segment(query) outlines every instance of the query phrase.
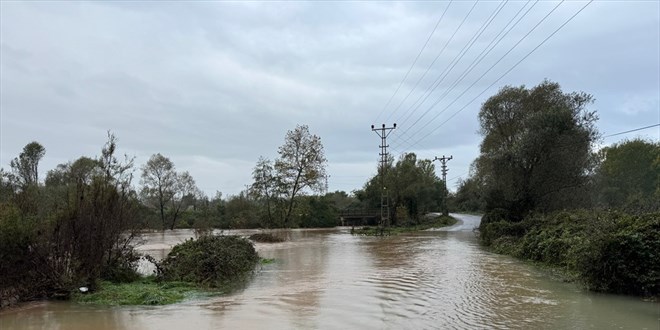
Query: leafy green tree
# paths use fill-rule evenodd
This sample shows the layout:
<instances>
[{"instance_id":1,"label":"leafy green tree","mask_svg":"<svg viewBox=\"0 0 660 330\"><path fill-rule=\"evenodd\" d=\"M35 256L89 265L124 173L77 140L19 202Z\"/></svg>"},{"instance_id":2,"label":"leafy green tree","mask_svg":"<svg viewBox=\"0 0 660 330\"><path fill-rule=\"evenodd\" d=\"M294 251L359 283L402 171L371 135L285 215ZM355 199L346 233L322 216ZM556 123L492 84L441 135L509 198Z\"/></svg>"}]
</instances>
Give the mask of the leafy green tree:
<instances>
[{"instance_id":1,"label":"leafy green tree","mask_svg":"<svg viewBox=\"0 0 660 330\"><path fill-rule=\"evenodd\" d=\"M383 184L389 195L392 219L392 224L404 225L398 221L407 219L418 222L421 215L439 209L444 195L444 185L442 181L435 173L434 163L428 159L418 159L414 153L403 154L394 166L388 164ZM380 175L375 175L365 185L364 189L356 192L356 197L366 203L367 208L379 208L381 201L381 179ZM405 218L401 215L404 209L407 214Z\"/></svg>"},{"instance_id":2,"label":"leafy green tree","mask_svg":"<svg viewBox=\"0 0 660 330\"><path fill-rule=\"evenodd\" d=\"M660 143L636 139L615 144L600 151L602 162L597 172L599 196L600 203L604 206L618 208L638 201L649 202L653 199L660 200L660 195L656 195L660 190Z\"/></svg>"},{"instance_id":3,"label":"leafy green tree","mask_svg":"<svg viewBox=\"0 0 660 330\"><path fill-rule=\"evenodd\" d=\"M275 161L274 168L279 182L280 188L284 193L286 202L286 210L284 214L284 225L289 226L294 205L297 196L306 189L320 191L322 188L322 180L325 176L326 159L320 137L313 135L309 132L308 126L304 125L298 125L294 130L286 132L285 143L279 147L278 152L280 158Z\"/></svg>"},{"instance_id":4,"label":"leafy green tree","mask_svg":"<svg viewBox=\"0 0 660 330\"><path fill-rule=\"evenodd\" d=\"M578 206L581 201L575 196L586 195L583 192L595 163L590 150L599 135L595 126L596 114L585 109L593 100L591 95L580 92L564 93L557 83L546 81L532 88L506 86L484 103L479 114L482 135L481 154L477 161L477 169L486 190L487 209L506 208L514 219L520 219L531 210L540 210L544 211Z\"/></svg>"},{"instance_id":5,"label":"leafy green tree","mask_svg":"<svg viewBox=\"0 0 660 330\"><path fill-rule=\"evenodd\" d=\"M458 211L483 211L485 208L485 202L483 194L483 184L478 176L473 176L459 181L456 193L452 196L453 198L452 204L454 209Z\"/></svg>"}]
</instances>

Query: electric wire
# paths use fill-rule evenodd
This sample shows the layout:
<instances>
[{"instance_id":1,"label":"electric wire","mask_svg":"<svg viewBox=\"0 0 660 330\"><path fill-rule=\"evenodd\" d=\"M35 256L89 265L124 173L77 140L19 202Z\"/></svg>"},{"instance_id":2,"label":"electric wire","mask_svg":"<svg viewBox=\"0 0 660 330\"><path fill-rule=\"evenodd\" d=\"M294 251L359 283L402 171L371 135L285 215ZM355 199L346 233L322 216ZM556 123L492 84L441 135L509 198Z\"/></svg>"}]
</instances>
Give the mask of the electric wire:
<instances>
[{"instance_id":1,"label":"electric wire","mask_svg":"<svg viewBox=\"0 0 660 330\"><path fill-rule=\"evenodd\" d=\"M459 83L487 57L490 53L521 21L540 0L536 0L512 26L511 24L530 1L528 1L500 31L481 52L458 78L450 86L440 97L435 104L436 104L445 97L458 86ZM437 84L433 88L415 108L411 114L419 108L428 98L433 90L437 89L441 82L436 80ZM427 114L432 110L433 106L427 109L415 122L411 127L417 123ZM408 142L412 137L404 138L404 142ZM409 130L406 130L400 135L405 136ZM507 31L510 24L511 26Z\"/></svg>"},{"instance_id":2,"label":"electric wire","mask_svg":"<svg viewBox=\"0 0 660 330\"><path fill-rule=\"evenodd\" d=\"M453 0L449 2L449 3L436 23L433 29L415 58L404 77L401 81L396 89L383 108L375 120L377 121L391 102L394 97L398 92L401 87L405 81L421 55L427 46L438 27L445 15L447 11ZM389 121L389 116L388 119Z\"/></svg>"},{"instance_id":3,"label":"electric wire","mask_svg":"<svg viewBox=\"0 0 660 330\"><path fill-rule=\"evenodd\" d=\"M460 61L463 58L476 42L479 38L487 29L494 20L497 15L499 14L509 1L507 0L500 3L486 20L454 58L444 69L438 77L429 86L426 90L403 115L403 120L398 122L403 126L413 114L415 110L417 110L430 95L452 71ZM424 96L424 101L418 104L419 100ZM405 130L403 134L404 134L409 130ZM412 93L412 91L408 94Z\"/></svg>"},{"instance_id":4,"label":"electric wire","mask_svg":"<svg viewBox=\"0 0 660 330\"><path fill-rule=\"evenodd\" d=\"M551 38L578 15L594 1L590 0L549 35L540 43L524 56L492 83L472 99L443 122L432 130L411 144L419 146L419 143L435 132L468 106L496 84L497 83L514 69ZM491 69L490 69L480 77L464 91L451 103L445 107L444 111L457 101L461 97L479 81Z\"/></svg>"}]
</instances>

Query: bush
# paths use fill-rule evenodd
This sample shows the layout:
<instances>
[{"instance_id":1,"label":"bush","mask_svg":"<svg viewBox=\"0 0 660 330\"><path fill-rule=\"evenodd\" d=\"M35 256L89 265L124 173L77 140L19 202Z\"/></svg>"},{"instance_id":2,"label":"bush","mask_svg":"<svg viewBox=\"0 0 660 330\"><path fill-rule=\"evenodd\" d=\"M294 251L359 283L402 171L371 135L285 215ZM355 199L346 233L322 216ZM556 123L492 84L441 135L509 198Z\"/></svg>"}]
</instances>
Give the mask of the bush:
<instances>
[{"instance_id":1,"label":"bush","mask_svg":"<svg viewBox=\"0 0 660 330\"><path fill-rule=\"evenodd\" d=\"M285 239L272 235L274 234L264 233L259 233L249 236L249 239L256 242L267 243L278 243L283 242L286 240Z\"/></svg>"},{"instance_id":2,"label":"bush","mask_svg":"<svg viewBox=\"0 0 660 330\"><path fill-rule=\"evenodd\" d=\"M545 215L541 214L529 216L520 222L510 222L503 220L482 224L480 236L481 242L497 252L509 254L524 259L560 267L572 275L576 275L590 289L596 291L652 296L658 296L660 292L660 213L635 216L616 212L564 211Z\"/></svg>"},{"instance_id":3,"label":"bush","mask_svg":"<svg viewBox=\"0 0 660 330\"><path fill-rule=\"evenodd\" d=\"M260 259L254 248L253 244L246 239L234 236L203 236L196 240L191 239L175 246L159 266L160 273L159 278L169 281L178 281L191 282L213 287L219 287L227 285L242 278L251 271Z\"/></svg>"},{"instance_id":4,"label":"bush","mask_svg":"<svg viewBox=\"0 0 660 330\"><path fill-rule=\"evenodd\" d=\"M577 265L582 279L591 290L618 293L623 293L658 297L660 292L660 213L642 215L640 216L619 216L616 230L607 234L602 240L591 242L589 250L592 252L581 255Z\"/></svg>"}]
</instances>

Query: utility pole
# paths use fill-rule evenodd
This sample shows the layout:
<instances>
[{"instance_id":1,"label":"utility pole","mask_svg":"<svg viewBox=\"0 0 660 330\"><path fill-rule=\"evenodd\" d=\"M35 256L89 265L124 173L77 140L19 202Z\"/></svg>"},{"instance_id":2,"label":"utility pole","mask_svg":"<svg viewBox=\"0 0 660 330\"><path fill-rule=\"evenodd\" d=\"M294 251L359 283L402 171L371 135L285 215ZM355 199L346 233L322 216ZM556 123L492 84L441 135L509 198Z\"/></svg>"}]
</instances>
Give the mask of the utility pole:
<instances>
[{"instance_id":1,"label":"utility pole","mask_svg":"<svg viewBox=\"0 0 660 330\"><path fill-rule=\"evenodd\" d=\"M448 171L447 166L448 165L446 165L449 160L453 159L453 156L449 156L448 158L443 155L442 158L435 157L434 161L438 160L442 163L441 167L442 177L444 185L444 189L442 203L442 211L443 215L448 215L447 205L446 201L447 197L447 188L446 175Z\"/></svg>"},{"instance_id":2,"label":"utility pole","mask_svg":"<svg viewBox=\"0 0 660 330\"><path fill-rule=\"evenodd\" d=\"M381 139L381 143L380 147L381 151L379 154L381 157L380 166L381 188L381 215L379 223L381 237L383 234L383 230L385 226L389 226L390 215L388 202L389 198L387 188L385 185L385 177L388 159L388 155L387 150L388 146L386 140L387 136L397 127L395 122L392 127L387 127L383 123L381 128L375 128L375 126L371 124L371 128Z\"/></svg>"}]
</instances>

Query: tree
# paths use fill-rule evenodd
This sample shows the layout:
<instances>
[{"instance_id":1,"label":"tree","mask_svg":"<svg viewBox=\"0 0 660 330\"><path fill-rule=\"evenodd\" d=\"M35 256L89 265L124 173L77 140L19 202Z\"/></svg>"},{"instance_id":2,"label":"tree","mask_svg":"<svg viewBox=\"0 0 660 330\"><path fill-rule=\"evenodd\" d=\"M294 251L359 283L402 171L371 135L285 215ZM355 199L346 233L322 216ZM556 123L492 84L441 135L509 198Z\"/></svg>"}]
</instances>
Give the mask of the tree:
<instances>
[{"instance_id":1,"label":"tree","mask_svg":"<svg viewBox=\"0 0 660 330\"><path fill-rule=\"evenodd\" d=\"M634 139L612 145L601 150L600 155L603 160L597 172L599 197L601 205L609 207L621 207L627 204L641 201L654 199L654 194L660 191L660 143L647 141L640 139Z\"/></svg>"},{"instance_id":2,"label":"tree","mask_svg":"<svg viewBox=\"0 0 660 330\"><path fill-rule=\"evenodd\" d=\"M458 211L483 211L485 207L485 203L483 197L483 185L478 176L473 176L459 181L457 190L453 197L453 206Z\"/></svg>"},{"instance_id":3,"label":"tree","mask_svg":"<svg viewBox=\"0 0 660 330\"><path fill-rule=\"evenodd\" d=\"M176 173L174 169L174 165L170 160L159 153L151 156L142 169L142 179L141 183L143 186L142 195L150 199L155 199L159 210L163 229L167 228L165 211L168 204L172 199L176 183Z\"/></svg>"},{"instance_id":4,"label":"tree","mask_svg":"<svg viewBox=\"0 0 660 330\"><path fill-rule=\"evenodd\" d=\"M596 141L598 134L595 124L597 117L595 112L586 111L586 106L592 102L592 96L581 92L563 93L557 83L545 81L533 88L504 86L496 95L491 97L483 104L479 114L481 133L484 137L481 146L481 154L476 163L477 171L483 181L486 191L487 209L503 208L508 210L513 218L520 219L528 212L536 209L544 211L576 206L578 192L585 187L595 163L590 151L592 143Z\"/></svg>"},{"instance_id":5,"label":"tree","mask_svg":"<svg viewBox=\"0 0 660 330\"><path fill-rule=\"evenodd\" d=\"M11 161L10 166L17 184L22 188L32 185L37 184L39 180L38 175L38 164L45 154L45 148L37 142L33 141L25 146L19 156Z\"/></svg>"},{"instance_id":6,"label":"tree","mask_svg":"<svg viewBox=\"0 0 660 330\"><path fill-rule=\"evenodd\" d=\"M388 164L384 180L384 185L388 191L391 209L389 214L393 215L392 224L404 225L407 220L420 221L420 215L439 209L444 195L444 185L442 181L435 173L435 167L432 161L428 159L418 159L415 153L408 153L401 156L395 165ZM368 207L375 208L380 207L381 199L381 175L375 175L365 184L365 188L361 191L356 192L356 196L362 201L367 203Z\"/></svg>"},{"instance_id":7,"label":"tree","mask_svg":"<svg viewBox=\"0 0 660 330\"><path fill-rule=\"evenodd\" d=\"M264 201L264 207L266 210L266 226L274 225L273 212L272 208L275 201L280 195L278 179L275 175L273 166L271 161L263 157L260 157L252 173L253 179L254 181L251 187L251 193L255 195L255 197Z\"/></svg>"},{"instance_id":8,"label":"tree","mask_svg":"<svg viewBox=\"0 0 660 330\"><path fill-rule=\"evenodd\" d=\"M320 191L322 187L322 180L325 176L325 168L327 161L324 155L323 146L319 137L310 133L307 125L299 125L292 131L288 131L285 138L285 143L278 150L280 158L276 160L274 167L280 183L280 188L285 192L286 204L286 210L284 214L284 225L288 227L296 196L306 189L310 189Z\"/></svg>"},{"instance_id":9,"label":"tree","mask_svg":"<svg viewBox=\"0 0 660 330\"><path fill-rule=\"evenodd\" d=\"M184 207L199 191L192 176L187 172L177 173L173 162L159 153L151 156L142 169L142 194L144 201L150 201L155 204L159 212L163 229L169 228L174 229L178 217L181 211Z\"/></svg>"}]
</instances>

